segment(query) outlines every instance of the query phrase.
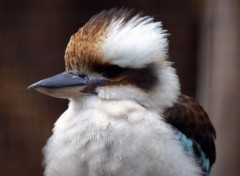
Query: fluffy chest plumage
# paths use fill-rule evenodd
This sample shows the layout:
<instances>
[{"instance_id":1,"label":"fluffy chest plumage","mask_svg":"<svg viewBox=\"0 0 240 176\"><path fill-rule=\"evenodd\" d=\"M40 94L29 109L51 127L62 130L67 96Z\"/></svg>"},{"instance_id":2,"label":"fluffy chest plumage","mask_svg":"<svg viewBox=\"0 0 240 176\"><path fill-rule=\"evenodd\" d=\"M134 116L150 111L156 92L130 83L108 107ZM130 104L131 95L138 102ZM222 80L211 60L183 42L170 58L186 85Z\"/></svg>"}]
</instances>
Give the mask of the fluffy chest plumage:
<instances>
[{"instance_id":1,"label":"fluffy chest plumage","mask_svg":"<svg viewBox=\"0 0 240 176\"><path fill-rule=\"evenodd\" d=\"M78 106L79 102L71 102L68 110L57 121L52 135L44 149L45 159L45 175L48 176L98 176L102 175L107 176L113 175L120 176L130 176L135 175L142 176L149 175L172 176L195 176L200 175L200 170L196 165L193 159L185 154L184 150L177 138L174 131L165 123L159 115L152 113L135 103L123 101L110 102L92 98L84 101L84 107Z\"/></svg>"}]
</instances>

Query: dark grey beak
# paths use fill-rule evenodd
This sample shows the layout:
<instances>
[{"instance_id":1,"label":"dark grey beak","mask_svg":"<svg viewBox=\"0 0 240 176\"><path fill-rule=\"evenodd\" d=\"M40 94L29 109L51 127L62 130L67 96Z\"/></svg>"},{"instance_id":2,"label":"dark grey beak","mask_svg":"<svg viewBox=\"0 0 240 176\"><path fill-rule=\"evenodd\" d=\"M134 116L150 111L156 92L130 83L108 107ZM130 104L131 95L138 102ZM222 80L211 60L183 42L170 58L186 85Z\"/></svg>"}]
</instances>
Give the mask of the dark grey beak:
<instances>
[{"instance_id":1,"label":"dark grey beak","mask_svg":"<svg viewBox=\"0 0 240 176\"><path fill-rule=\"evenodd\" d=\"M79 75L75 73L66 71L60 74L47 78L35 83L28 87L28 89L34 89L42 93L53 97L60 98L70 98L77 97L81 96L85 94L95 94L95 91L96 87L105 83L110 82L104 78L100 78L90 77L86 75Z\"/></svg>"}]
</instances>

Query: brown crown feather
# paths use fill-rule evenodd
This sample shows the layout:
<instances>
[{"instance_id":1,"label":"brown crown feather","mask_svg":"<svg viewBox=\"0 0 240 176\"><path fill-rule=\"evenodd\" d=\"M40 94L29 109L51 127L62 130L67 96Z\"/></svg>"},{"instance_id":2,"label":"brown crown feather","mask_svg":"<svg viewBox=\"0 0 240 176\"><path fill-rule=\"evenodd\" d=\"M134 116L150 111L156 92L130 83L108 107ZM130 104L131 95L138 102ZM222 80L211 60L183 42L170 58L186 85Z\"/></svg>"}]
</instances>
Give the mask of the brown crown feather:
<instances>
[{"instance_id":1,"label":"brown crown feather","mask_svg":"<svg viewBox=\"0 0 240 176\"><path fill-rule=\"evenodd\" d=\"M108 11L104 11L92 17L83 27L78 30L79 31L72 36L68 45L66 49L65 56L65 64L66 70L72 70L81 73L85 73L89 71L94 71L94 67L101 65L107 65L111 64L110 61L106 61L103 57L101 51L101 44L106 37L106 31L111 22L117 20L121 19L123 24L123 25L128 21L134 17L133 10L123 9L112 9Z\"/></svg>"}]
</instances>

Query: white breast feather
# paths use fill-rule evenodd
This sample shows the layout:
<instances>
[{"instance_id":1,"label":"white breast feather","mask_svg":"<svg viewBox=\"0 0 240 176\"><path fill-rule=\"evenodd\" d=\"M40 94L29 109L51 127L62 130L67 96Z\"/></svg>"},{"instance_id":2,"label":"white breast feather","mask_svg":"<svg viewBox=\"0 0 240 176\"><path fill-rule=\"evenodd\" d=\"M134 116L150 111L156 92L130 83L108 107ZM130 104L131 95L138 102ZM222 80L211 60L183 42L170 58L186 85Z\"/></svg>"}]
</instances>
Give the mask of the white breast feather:
<instances>
[{"instance_id":1,"label":"white breast feather","mask_svg":"<svg viewBox=\"0 0 240 176\"><path fill-rule=\"evenodd\" d=\"M174 132L164 121L158 114L150 112L141 106L133 102L127 101L112 101L102 100L97 97L82 97L82 99L71 100L69 108L57 121L52 135L44 149L45 161L46 167L45 172L45 176L139 176L199 176L201 172L195 163L193 159L184 154L184 151L179 142L176 140Z\"/></svg>"}]
</instances>

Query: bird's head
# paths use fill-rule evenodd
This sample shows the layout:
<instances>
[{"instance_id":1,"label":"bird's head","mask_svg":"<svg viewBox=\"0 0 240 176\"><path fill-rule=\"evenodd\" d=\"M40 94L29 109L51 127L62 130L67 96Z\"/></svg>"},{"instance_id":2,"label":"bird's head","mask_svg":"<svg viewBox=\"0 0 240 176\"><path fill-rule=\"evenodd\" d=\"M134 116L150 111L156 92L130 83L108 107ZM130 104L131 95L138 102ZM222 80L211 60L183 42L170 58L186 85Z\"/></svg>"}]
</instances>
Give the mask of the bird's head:
<instances>
[{"instance_id":1,"label":"bird's head","mask_svg":"<svg viewBox=\"0 0 240 176\"><path fill-rule=\"evenodd\" d=\"M112 10L102 12L94 16L76 33L72 36L65 52L65 61L66 71L57 75L40 81L30 86L40 92L54 97L63 98L70 98L77 99L83 96L97 96L101 99L110 100L130 100L138 103L145 107L155 109L159 109L171 106L176 100L179 94L179 82L174 68L171 67L171 63L167 59L168 43L165 30L163 30L160 22L154 22L154 18L147 16L142 16L139 14L134 14L132 10L120 9L110 9Z\"/></svg>"}]
</instances>

